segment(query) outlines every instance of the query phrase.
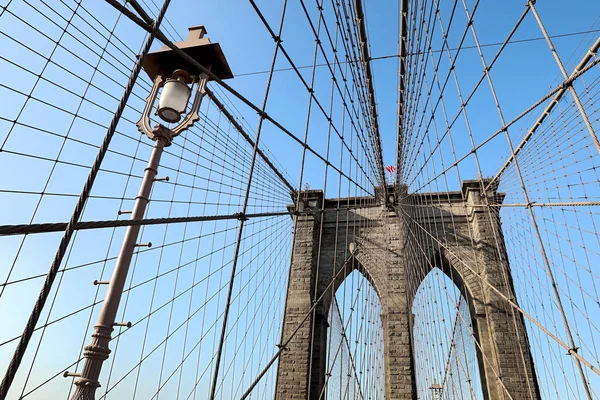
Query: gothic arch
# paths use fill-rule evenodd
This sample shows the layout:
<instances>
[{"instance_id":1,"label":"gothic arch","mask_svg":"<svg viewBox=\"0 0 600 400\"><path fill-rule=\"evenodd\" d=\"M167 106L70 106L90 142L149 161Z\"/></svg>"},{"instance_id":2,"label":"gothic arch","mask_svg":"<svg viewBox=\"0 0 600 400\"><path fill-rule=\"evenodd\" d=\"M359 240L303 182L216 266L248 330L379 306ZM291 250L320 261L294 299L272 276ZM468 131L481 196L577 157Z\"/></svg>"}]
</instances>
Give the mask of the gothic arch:
<instances>
[{"instance_id":1,"label":"gothic arch","mask_svg":"<svg viewBox=\"0 0 600 400\"><path fill-rule=\"evenodd\" d=\"M333 283L332 287L324 295L322 303L322 312L326 317L331 306L332 298L339 288L354 271L359 272L369 283L372 286L381 302L383 301L378 285L379 277L375 279L376 272L371 273L370 268L365 267L364 262L369 262L360 250L357 250L353 255L348 251L346 255L348 262L345 268L341 271L338 270L339 274ZM322 287L326 287L328 282L323 282Z\"/></svg>"},{"instance_id":2,"label":"gothic arch","mask_svg":"<svg viewBox=\"0 0 600 400\"><path fill-rule=\"evenodd\" d=\"M366 272L356 259L356 265L346 275L339 285L334 288L333 297L328 310L328 316L326 356L327 373L326 378L328 382L327 387L323 389L326 394L323 398L366 398L367 394L376 398L382 398L385 392L384 369L384 355L383 340L371 340L375 338L382 339L383 331L383 326L381 318L381 299L367 270ZM365 354L369 354L370 359L380 361L370 365L364 364Z\"/></svg>"},{"instance_id":3,"label":"gothic arch","mask_svg":"<svg viewBox=\"0 0 600 400\"><path fill-rule=\"evenodd\" d=\"M475 387L475 391L480 388L483 399L495 398L489 395L486 383L485 359L480 347L481 341L479 335L480 329L478 325L482 322L477 319L476 304L474 300L481 292L477 287L473 288L475 295L473 295L472 289L466 283L459 269L445 257L444 252L438 251L429 261L423 271L423 275L417 281L416 289L410 295L409 305L413 317L410 328L413 338L415 358L419 355L418 344L422 338L415 337L416 332L419 322L415 320L415 301L420 296L432 295L425 288L423 293L419 293L425 284L439 285L439 282L428 282L436 271L440 271L443 275L456 290L460 296L457 304L442 295L442 298L436 299L438 304L448 304L437 307L443 310L447 307L455 309L458 314L461 298L466 304L466 313L462 313L460 317L456 314L455 324L459 325L458 329L468 329L468 344L472 344L475 352L478 383ZM418 365L415 364L414 376L419 376ZM460 366L464 369L469 368L466 364ZM416 388L423 394L424 388ZM434 319L433 323L439 323L439 319ZM464 317L468 317L468 327ZM447 351L452 351L449 345ZM451 329L457 329L456 325ZM450 355L444 354L446 358ZM456 357L465 356L461 354ZM456 334L453 330L452 335Z\"/></svg>"},{"instance_id":4,"label":"gothic arch","mask_svg":"<svg viewBox=\"0 0 600 400\"><path fill-rule=\"evenodd\" d=\"M478 285L477 279L472 272L460 263L450 261L446 255L447 253L445 249L438 249L422 263L422 268L415 268L413 272L407 274L407 278L411 280L412 282L408 295L409 306L412 310L413 301L419 287L431 271L437 268L443 272L455 285L468 303L470 312L476 313L477 309L477 302L474 300L482 297L481 285Z\"/></svg>"}]
</instances>

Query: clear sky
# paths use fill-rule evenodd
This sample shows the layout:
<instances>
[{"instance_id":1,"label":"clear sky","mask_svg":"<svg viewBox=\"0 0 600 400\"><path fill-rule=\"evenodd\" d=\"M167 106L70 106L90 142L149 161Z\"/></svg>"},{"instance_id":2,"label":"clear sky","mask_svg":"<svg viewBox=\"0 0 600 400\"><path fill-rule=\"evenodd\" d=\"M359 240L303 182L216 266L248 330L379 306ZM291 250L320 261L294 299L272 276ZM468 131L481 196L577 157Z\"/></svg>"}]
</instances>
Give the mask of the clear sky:
<instances>
[{"instance_id":1,"label":"clear sky","mask_svg":"<svg viewBox=\"0 0 600 400\"><path fill-rule=\"evenodd\" d=\"M141 45L146 34L100 0L0 0L0 185L1 225L68 220ZM191 345L186 340L189 330L207 334L205 350L191 349L199 364L209 365L220 325L205 327L203 322L219 322L218 311L222 310L235 237L236 220L211 224L145 228L140 241L153 241L157 247L135 257L136 270L127 285L142 284L132 295L122 317L141 322L129 339L125 334L119 356L132 362L115 363L114 377L124 376L140 357L176 328L171 328L182 321L186 333L173 341L177 358L165 357L161 347L153 366L170 359L165 371L174 369ZM147 217L229 214L240 211L251 150L207 102L196 130L177 139L161 163L173 181L155 189ZM263 321L280 321L291 240L291 223L288 217L258 220L247 228L242 277L233 315L245 315L245 305L256 305L257 314L232 327L253 332L238 345L249 352L243 360L252 360L249 373L229 353L225 360L232 365L220 395L224 398L241 392L275 348L279 331ZM220 43L234 75L228 84L260 108L274 51L274 42L248 0L207 1L173 0L162 30L175 41L185 38L189 26L204 24L212 41ZM0 371L4 370L36 296L60 239L60 233L0 238ZM84 213L83 220L115 219L118 210L131 208L150 149L149 140L140 137L135 127L150 84L145 74L135 88ZM563 80L533 16L528 15L490 73L507 122L513 119ZM384 163L396 165L399 7L396 0L364 0ZM100 300L105 290L91 284L94 279L108 279L124 230L78 232L64 266L77 268L59 276L60 285L51 310L42 315L43 321L57 319ZM327 120L313 103L307 130L308 94L288 62L279 54L265 111L302 141L307 131L307 143L322 156L327 152ZM597 0L538 1L537 8L568 71L572 70L598 35L600 8ZM28 392L77 360L99 308L77 313L45 331L38 362L26 384L28 367L18 377L18 394ZM315 70L314 93L326 110L330 104L331 77L321 53L314 57L315 39L299 0L289 0L281 36L284 47L306 81ZM265 123L260 143L295 187L324 188L323 162L308 153L301 180L302 148L270 123ZM547 326L555 324L554 313L533 307L552 297L546 294L529 298L537 281L546 279L544 273L532 272L526 261L532 236L522 210L504 213L508 244L521 259L510 260L524 283L517 288L525 304L540 317L548 316ZM474 22L486 59L490 61L524 10L524 0L481 1ZM572 227L596 233L595 217L576 219L571 216L558 221L566 227L544 231L566 292L573 277L564 271L597 265L598 254L585 249L599 244L582 237L570 258L589 256L583 266L565 259L560 244ZM536 201L598 198L597 176L581 182L569 192L556 190L535 174L549 174L557 160L548 155L541 167L534 162L544 142L527 154ZM341 168L365 187L350 184L330 169L326 191L328 197L372 194L376 173L361 159L368 173L359 172L347 151L343 151ZM498 130L501 125L486 82L467 108L476 146ZM262 163L248 212L282 211L290 200L287 191ZM444 169L437 161L420 173L421 153L407 179L412 190L458 190L460 182L454 170L432 183L426 182ZM469 93L484 71L471 33L464 42L456 68L463 96ZM498 136L478 152L483 176L493 176L510 154L505 136ZM256 113L212 83L211 87L254 136L259 123ZM283 1L263 0L255 2L272 28L277 30ZM472 149L462 117L452 130L457 158ZM66 397L72 381L56 378L30 398L46 398L47 392ZM503 188L508 202L523 203L514 171L509 170ZM455 27L448 39L451 50L457 48L466 17L459 1ZM539 113L533 113L512 127L510 135L517 144ZM459 164L461 179L474 179L478 172L472 156ZM452 80L445 106L449 118L461 108ZM586 302L568 298L573 313L587 321L600 315L596 308L588 317L576 307ZM350 121L341 114L341 97L334 95L334 119L338 127ZM137 374L159 382L164 374L157 368L140 369ZM129 396L135 374L130 374L126 385L117 385L114 396ZM147 326L143 317L150 312L150 298L155 305L167 304ZM340 140L330 144L331 164L340 166ZM447 140L439 151L447 167L453 160ZM575 287L594 290L595 271ZM193 304L207 313L185 324ZM578 179L597 159L589 165L568 164ZM442 20L447 21L452 1L441 0ZM330 2L326 0L324 13L330 28L334 25ZM536 336L541 358L549 346L544 336ZM265 351L251 353L254 339L268 344ZM139 1L156 16L158 0ZM158 388L141 386L140 397L151 397ZM314 22L318 16L314 1L305 1ZM440 111L434 116L440 133L446 128ZM579 393L555 382L555 393ZM349 134L355 154L361 158L354 132ZM582 342L598 336L596 330L581 334ZM168 300L194 286L178 303ZM149 345L140 350L145 331L150 333ZM439 72L444 77L449 67L445 57ZM442 47L439 39L432 44L433 55ZM267 394L273 381L273 373L262 391ZM190 383L199 378L187 375L179 380ZM27 354L25 366L35 357L35 350ZM546 224L554 216L540 212ZM590 360L600 354L588 348ZM544 369L548 383L555 375ZM210 370L200 385L207 387ZM255 275L257 265L269 266ZM198 264L205 275L194 275ZM188 262L195 268L176 268ZM563 335L559 324L551 327ZM569 380L574 368L567 365Z\"/></svg>"}]
</instances>

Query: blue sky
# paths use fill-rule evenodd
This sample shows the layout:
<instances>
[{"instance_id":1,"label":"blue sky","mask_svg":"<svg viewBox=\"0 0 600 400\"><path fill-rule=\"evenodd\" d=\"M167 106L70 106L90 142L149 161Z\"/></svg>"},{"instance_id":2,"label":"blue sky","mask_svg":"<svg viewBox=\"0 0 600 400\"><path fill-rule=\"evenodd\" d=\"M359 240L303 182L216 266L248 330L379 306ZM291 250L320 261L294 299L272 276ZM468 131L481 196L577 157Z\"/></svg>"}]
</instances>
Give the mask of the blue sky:
<instances>
[{"instance_id":1,"label":"blue sky","mask_svg":"<svg viewBox=\"0 0 600 400\"><path fill-rule=\"evenodd\" d=\"M9 10L0 9L0 144L0 203L4 206L0 224L67 221L122 91L146 33L102 2L85 0L66 31L74 36L62 35L76 2L0 0ZM147 217L223 214L238 212L247 175L247 164L239 158L251 150L207 102L203 111L218 129L202 120L191 134L181 135L162 160L163 170L174 183L155 187ZM187 27L204 23L213 42L219 42L236 77L227 83L255 104L261 106L272 57L275 44L248 1L173 1L162 29L175 41L187 36ZM136 86L95 186L82 220L114 219L118 210L131 208L150 149L148 140L140 137L134 125L150 85L145 74ZM393 56L372 61L385 165L395 163L397 128L398 38L398 2L364 1L372 57ZM538 40L508 45L491 73L507 122L562 81L546 42ZM243 305L258 288L268 300L260 310L265 318L281 314L281 295L289 253L291 222L283 216L248 227L247 235L257 234L244 245L248 252L242 282L250 282L236 304L235 315L242 314ZM89 283L95 279L107 278L124 230L78 232L64 266L94 265L62 274L51 320L89 304L104 292ZM13 282L46 272L61 235L55 234L0 238L0 280ZM139 253L134 264L140 266L131 277L132 286L190 260L198 266L198 258L215 250L215 243L232 243L236 226L234 221L205 226L205 232L225 230L207 240L190 239L189 249L185 244ZM77 359L85 332L97 315L97 306L93 313L83 312L48 330L44 342L54 344L42 353L28 390ZM309 96L280 53L275 72L266 112L300 138L305 136ZM487 60L492 58L501 43L524 10L524 1L482 1L474 22ZM536 4L551 36L598 29L599 6L596 0L582 0L568 4L555 0ZM373 191L368 181L377 175L369 169L343 114L340 95L333 96L334 120L368 173L358 172L347 151L343 151L341 168L365 187L366 191L341 179L330 168L326 192L329 197L364 195ZM281 38L292 59L308 82L311 78L315 41L299 1L290 1ZM0 342L18 336L42 282L39 278L7 286L0 299L0 320L4 322ZM299 188L302 148L269 123L264 124L261 143L293 183ZM200 280L191 269L167 276L155 287L145 286L133 297L124 317L136 320L147 313L148 299L158 293L156 305ZM476 145L502 126L487 86L478 91L467 109ZM262 164L249 212L281 211L290 200L285 190ZM518 236L530 227L522 210L504 213L508 244L515 247L515 273L524 278L533 271L517 258L526 254L532 235ZM484 72L470 33L458 58L456 69L464 96ZM454 170L446 174L447 181L427 182L431 176L444 170L437 161L419 174L420 158L410 176L413 190L457 190L460 184ZM140 240L163 244L201 236L200 225L145 228ZM568 71L572 70L598 33L553 39ZM505 136L499 136L478 152L483 176L493 176L509 155ZM553 197L551 180L535 176L564 160L548 156L543 167L535 164L536 152L532 150L526 163L538 201ZM327 120L313 104L306 142L320 154L327 153ZM210 85L254 136L258 122L257 114L213 84ZM308 153L302 181L312 188L324 188L324 163ZM331 78L327 67L315 68L315 95L326 109L330 102ZM203 295L213 290L220 292L205 320L214 320L224 301L218 287L229 279L226 269L213 280L198 284ZM561 259L560 236L567 236L566 231L544 228L556 262L566 270L580 267ZM471 147L462 117L452 131L457 157L469 151ZM273 29L278 27L282 2L264 0L256 2ZM516 33L513 40L537 39L542 35L530 14ZM513 171L508 171L504 188L511 202L523 202ZM535 112L510 129L511 138L517 143L537 116ZM459 3L454 32L449 37L450 48L455 48L466 18ZM472 156L458 166L462 179L474 179L478 173ZM566 215L564 224L595 232L594 218L575 220ZM205 265L219 267L231 259L231 248L222 249ZM450 117L460 109L455 90L448 90L445 106ZM124 339L123 357L128 357L127 348L139 358L139 335ZM580 239L577 255L591 254L586 249L597 245L593 235ZM593 176L578 186L589 197L598 197ZM330 143L331 163L340 167L340 139ZM71 381L54 379L50 385L60 395L67 392ZM1 371L15 343L0 347ZM578 198L577 187L571 192L561 191L554 197L565 201ZM447 166L453 160L446 140L439 151ZM185 319L189 311L184 303L175 305L175 316ZM272 267L259 276L251 275L252 266L265 264ZM169 313L159 314L153 324L165 328ZM445 128L441 112L434 116L439 133ZM570 167L577 179L590 165ZM446 17L452 2L442 1L442 19ZM142 3L155 15L157 8L154 0ZM533 293L527 283L520 288L523 298ZM445 76L449 63L444 56L439 73ZM191 293L186 299L198 305L204 300ZM315 2L308 2L310 15L316 21ZM153 344L164 338L164 332L156 330ZM272 343L279 333L271 332L263 333ZM326 20L332 24L331 8L325 7ZM260 329L258 324L249 322L243 328ZM526 299L526 304L533 307L540 299ZM57 366L56 354L66 354ZM324 63L322 55L317 55L316 64ZM115 363L124 371L131 365ZM594 266L594 254L585 264ZM115 35L106 45L109 30ZM201 318L192 326L200 330ZM62 111L42 102L61 106ZM329 43L323 44L331 57Z\"/></svg>"},{"instance_id":2,"label":"blue sky","mask_svg":"<svg viewBox=\"0 0 600 400\"><path fill-rule=\"evenodd\" d=\"M494 68L493 76L500 101L508 121L540 98L556 82L559 72L544 41L510 44ZM220 42L235 74L268 70L273 49L263 44L270 41L267 33L248 3L228 1L203 5L199 13L206 14L211 22L226 19L226 23L205 24L212 40ZM386 164L395 162L397 79L398 58L372 61L385 160ZM372 57L397 55L398 5L395 1L365 2ZM597 17L597 5L592 1L578 1L576 7L561 6L561 2L542 2L537 6L550 34L555 35L589 30ZM524 2L482 2L477 12L475 23L481 44L499 43L504 40L524 9ZM274 79L273 99L283 98L281 90L298 96L288 96L284 105L276 100L271 104L270 113L292 131L302 133L304 119L297 116L305 114L306 93L299 92L294 71L277 72ZM282 36L287 41L284 45L297 65L308 66L312 65L313 40L300 7L296 2L290 2L286 25ZM478 117L471 119L477 139L482 140L498 128L496 112L483 90L481 102L475 101L470 111ZM463 50L459 59L457 70L464 92L468 93L483 71L476 48ZM236 77L234 87L256 104L261 104L266 74ZM594 35L554 39L555 45L567 66L570 71L578 61L578 57L569 58L583 38L590 40ZM517 40L541 37L541 32L530 14L513 38ZM181 16L182 25L193 25L194 13L184 13L190 3L183 1L173 5L169 15ZM277 27L281 6L266 1L262 8L273 27ZM495 173L508 153L501 153L494 150L494 163L489 162L486 172ZM498 49L498 45L484 49L486 57L491 58ZM265 144L277 154L276 137ZM468 34L465 47L475 44ZM242 35L232 26L244 26ZM295 160L285 170L297 168ZM290 67L284 60L278 64L284 68ZM461 15L457 19L458 27L465 18ZM450 44L455 46L459 40L450 38ZM303 70L304 76L309 77L310 69ZM448 101L448 106L456 107L455 103ZM323 98L327 99L327 93L322 93ZM311 137L317 142L316 133ZM287 33L286 28L294 32Z\"/></svg>"}]
</instances>

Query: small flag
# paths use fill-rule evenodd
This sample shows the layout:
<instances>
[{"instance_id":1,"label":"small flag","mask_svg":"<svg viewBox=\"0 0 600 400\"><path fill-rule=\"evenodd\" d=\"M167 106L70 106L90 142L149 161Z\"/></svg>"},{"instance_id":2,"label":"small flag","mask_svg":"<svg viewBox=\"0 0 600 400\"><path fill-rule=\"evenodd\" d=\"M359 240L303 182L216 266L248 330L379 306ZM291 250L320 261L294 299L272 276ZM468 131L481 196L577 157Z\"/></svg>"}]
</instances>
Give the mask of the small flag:
<instances>
[{"instance_id":1,"label":"small flag","mask_svg":"<svg viewBox=\"0 0 600 400\"><path fill-rule=\"evenodd\" d=\"M389 177L391 178L393 174L396 169L396 167L392 165L388 165L386 168L387 172L389 173Z\"/></svg>"}]
</instances>

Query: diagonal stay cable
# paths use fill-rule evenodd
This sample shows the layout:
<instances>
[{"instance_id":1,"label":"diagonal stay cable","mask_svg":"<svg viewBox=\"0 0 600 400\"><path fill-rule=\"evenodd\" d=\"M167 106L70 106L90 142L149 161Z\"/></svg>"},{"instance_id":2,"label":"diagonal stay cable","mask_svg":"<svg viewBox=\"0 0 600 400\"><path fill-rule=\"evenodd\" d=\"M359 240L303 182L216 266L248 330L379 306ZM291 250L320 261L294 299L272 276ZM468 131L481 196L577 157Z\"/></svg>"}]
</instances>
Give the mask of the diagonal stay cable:
<instances>
[{"instance_id":1,"label":"diagonal stay cable","mask_svg":"<svg viewBox=\"0 0 600 400\"><path fill-rule=\"evenodd\" d=\"M345 270L345 266L352 260L354 256L350 254L345 260L322 293L313 304L304 317L298 324L287 339L281 343L277 352L273 356L240 398L240 400L246 399L251 393L255 386L259 383L262 378L279 357L303 325L309 318L316 307L323 299L333 285L340 274Z\"/></svg>"},{"instance_id":2,"label":"diagonal stay cable","mask_svg":"<svg viewBox=\"0 0 600 400\"><path fill-rule=\"evenodd\" d=\"M528 131L519 144L514 148L514 156L511 154L508 159L503 165L488 185L488 188L497 181L504 171L511 165L514 160L514 157L522 150L525 145L531 138L549 115L553 109L558 103L564 94L573 87L573 84L576 78L582 75L586 71L590 68L584 68L589 61L595 56L600 48L600 36L575 68L569 77L565 77L564 82L557 88L551 101L542 112L534 124ZM588 67L596 64L600 59L596 59L594 63L590 64Z\"/></svg>"},{"instance_id":3,"label":"diagonal stay cable","mask_svg":"<svg viewBox=\"0 0 600 400\"><path fill-rule=\"evenodd\" d=\"M368 193L372 193L359 184L353 179L330 162L312 147L308 144L304 144L302 140L267 113L218 77L212 72L180 49L158 29L156 36L161 42L186 61L206 75L213 81L229 92L248 106L254 111L258 113L261 118L268 121L300 145L304 147L327 166L333 169L350 182L356 185ZM133 22L145 30L150 31L151 27L145 22L115 0L104 0L107 2L125 15Z\"/></svg>"},{"instance_id":4,"label":"diagonal stay cable","mask_svg":"<svg viewBox=\"0 0 600 400\"><path fill-rule=\"evenodd\" d=\"M539 328L558 344L566 350L568 351L568 354L574 357L598 375L600 375L600 370L587 360L576 352L571 346L569 346L558 337L551 332L538 321L530 315L513 301L487 280L477 273L469 264L464 261L443 243L429 232L413 218L405 210L401 209L404 214L408 218L436 243L443 248L454 258L463 265L476 276L478 277L481 282L487 286L508 303L512 307Z\"/></svg>"},{"instance_id":5,"label":"diagonal stay cable","mask_svg":"<svg viewBox=\"0 0 600 400\"><path fill-rule=\"evenodd\" d=\"M239 224L233 256L231 271L221 329L216 356L213 375L211 381L209 398L213 400L216 395L221 360L222 360L224 344L232 298L240 249L243 238L243 232L245 219L241 218ZM267 80L260 116L256 133L256 139L253 147L253 151L249 170L242 209L242 214L245 214L249 203L250 192L253 182L253 175L256 163L257 152L262 131L263 123L265 119L265 111L268 101L272 83L273 73L271 72ZM287 0L284 0L281 13L279 25L279 36L283 29L287 8ZM276 42L272 58L271 71L275 68L278 54L280 49L278 40Z\"/></svg>"},{"instance_id":6,"label":"diagonal stay cable","mask_svg":"<svg viewBox=\"0 0 600 400\"><path fill-rule=\"evenodd\" d=\"M207 95L215 104L223 114L251 146L254 147L255 143L253 139L249 136L243 128L233 116L225 107L223 104L209 88L205 89ZM285 178L268 157L260 148L257 148L257 153L265 162L271 169L275 174L285 185L289 190L293 195L296 191L289 181Z\"/></svg>"},{"instance_id":7,"label":"diagonal stay cable","mask_svg":"<svg viewBox=\"0 0 600 400\"><path fill-rule=\"evenodd\" d=\"M510 121L505 124L489 136L479 144L465 153L465 154L439 173L435 175L428 181L424 183L413 191L417 192L427 186L427 185L454 168L463 161L476 152L496 137L501 134L507 129L523 118L534 110L547 100L560 91L573 84L573 82L594 67L600 64L600 57L589 64L584 68L564 81L525 110ZM517 147L515 147L516 152Z\"/></svg>"}]
</instances>

